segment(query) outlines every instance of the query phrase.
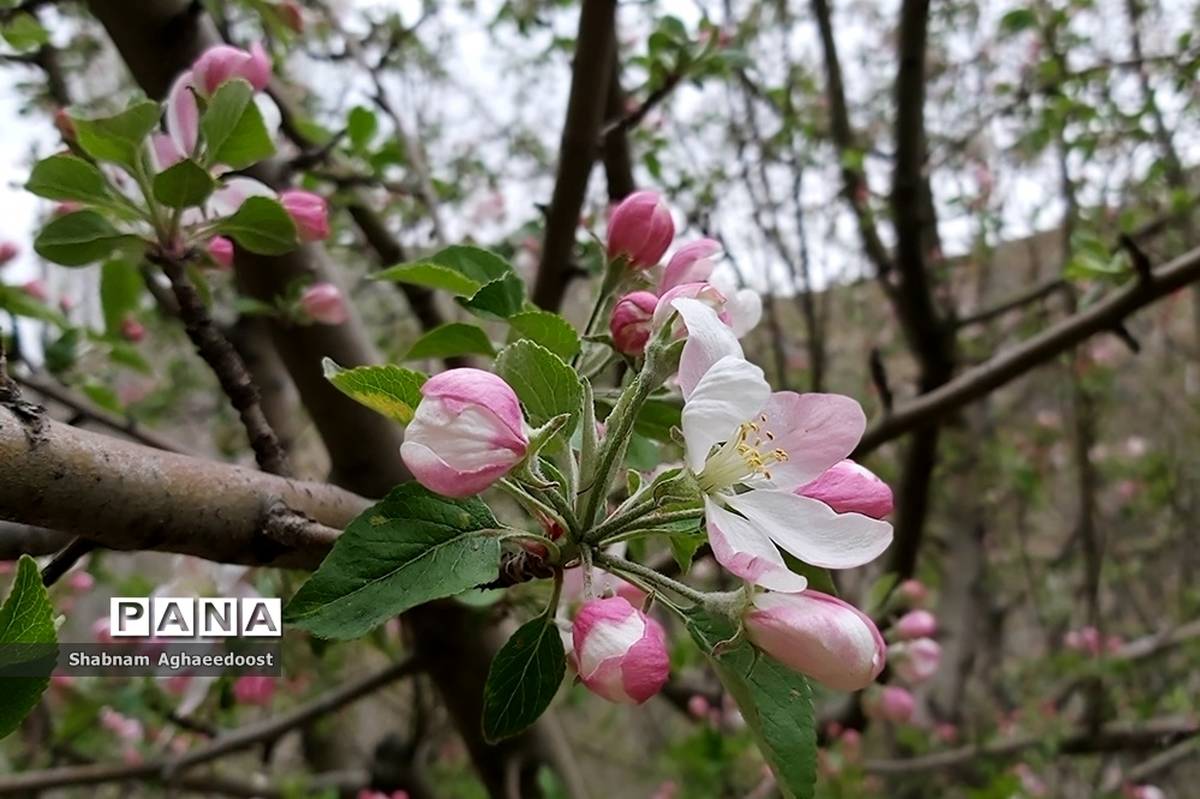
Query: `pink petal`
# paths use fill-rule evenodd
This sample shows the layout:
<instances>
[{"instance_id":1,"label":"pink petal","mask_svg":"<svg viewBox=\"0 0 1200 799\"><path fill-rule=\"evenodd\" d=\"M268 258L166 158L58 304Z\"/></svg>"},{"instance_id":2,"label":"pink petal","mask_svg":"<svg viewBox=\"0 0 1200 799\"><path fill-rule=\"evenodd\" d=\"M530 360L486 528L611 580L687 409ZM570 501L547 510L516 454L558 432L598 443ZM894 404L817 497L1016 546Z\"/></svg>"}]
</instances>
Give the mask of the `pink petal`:
<instances>
[{"instance_id":1,"label":"pink petal","mask_svg":"<svg viewBox=\"0 0 1200 799\"><path fill-rule=\"evenodd\" d=\"M837 394L778 392L773 394L764 411L766 416L765 429L773 435L774 445L788 454L788 461L771 467L772 481L776 486L791 489L812 481L828 469L849 456L861 438L866 426L866 417L859 403L851 398Z\"/></svg>"}]
</instances>

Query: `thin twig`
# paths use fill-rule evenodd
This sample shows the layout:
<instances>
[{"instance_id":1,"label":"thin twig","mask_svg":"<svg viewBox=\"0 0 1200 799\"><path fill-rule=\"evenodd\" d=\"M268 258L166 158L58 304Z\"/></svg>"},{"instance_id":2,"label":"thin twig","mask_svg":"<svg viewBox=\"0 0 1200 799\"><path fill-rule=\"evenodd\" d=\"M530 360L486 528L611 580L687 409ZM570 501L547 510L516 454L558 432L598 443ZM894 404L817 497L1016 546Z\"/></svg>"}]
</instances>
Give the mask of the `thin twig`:
<instances>
[{"instance_id":1,"label":"thin twig","mask_svg":"<svg viewBox=\"0 0 1200 799\"><path fill-rule=\"evenodd\" d=\"M287 475L288 469L285 454L259 403L259 392L237 351L214 323L203 300L187 275L184 261L160 251L151 254L150 260L160 266L170 282L179 305L180 314L189 337L199 353L214 372L222 388L240 417L260 468L272 474Z\"/></svg>"}]
</instances>

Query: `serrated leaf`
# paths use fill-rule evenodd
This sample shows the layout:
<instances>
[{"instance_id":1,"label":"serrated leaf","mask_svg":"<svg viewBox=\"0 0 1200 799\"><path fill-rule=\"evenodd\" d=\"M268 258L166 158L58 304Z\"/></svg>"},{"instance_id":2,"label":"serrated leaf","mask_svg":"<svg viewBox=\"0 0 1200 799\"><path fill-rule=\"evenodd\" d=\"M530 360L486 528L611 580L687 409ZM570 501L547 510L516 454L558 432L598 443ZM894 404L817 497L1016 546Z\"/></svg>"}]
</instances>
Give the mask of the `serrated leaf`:
<instances>
[{"instance_id":1,"label":"serrated leaf","mask_svg":"<svg viewBox=\"0 0 1200 799\"><path fill-rule=\"evenodd\" d=\"M315 574L301 587L285 609L285 620L322 638L349 639L361 636L386 620L425 602L451 596L496 579L499 573L500 544L494 530L499 526L487 506L476 498L450 499L434 494L414 482L395 487L384 500L367 510L349 524Z\"/></svg>"},{"instance_id":2,"label":"serrated leaf","mask_svg":"<svg viewBox=\"0 0 1200 799\"><path fill-rule=\"evenodd\" d=\"M211 98L200 122L206 147L205 163L210 166L220 164L236 169L241 169L271 156L275 149L259 111L253 100L254 90L246 80L234 79L221 85Z\"/></svg>"},{"instance_id":3,"label":"serrated leaf","mask_svg":"<svg viewBox=\"0 0 1200 799\"><path fill-rule=\"evenodd\" d=\"M491 357L495 355L495 351L486 333L479 327L464 323L447 323L431 330L416 341L404 357L405 360L454 357L475 354Z\"/></svg>"},{"instance_id":4,"label":"serrated leaf","mask_svg":"<svg viewBox=\"0 0 1200 799\"><path fill-rule=\"evenodd\" d=\"M0 610L0 648L15 644L54 644L57 640L53 619L53 610L34 558L23 554L18 564L16 576L8 598ZM35 707L49 683L49 670L52 665L48 663L45 677L11 677L3 680L3 690L0 694L0 740L12 733L29 712ZM19 652L29 653L23 646L17 653L11 650L0 655L0 665L10 665L21 662Z\"/></svg>"},{"instance_id":5,"label":"serrated leaf","mask_svg":"<svg viewBox=\"0 0 1200 799\"><path fill-rule=\"evenodd\" d=\"M483 733L486 741L493 743L520 733L536 721L549 706L561 685L565 672L565 653L561 638L552 617L543 614L520 627L494 657L484 688L483 707Z\"/></svg>"},{"instance_id":6,"label":"serrated leaf","mask_svg":"<svg viewBox=\"0 0 1200 799\"><path fill-rule=\"evenodd\" d=\"M144 143L160 120L160 109L158 104L147 100L132 103L126 110L111 116L87 119L72 116L77 140L82 149L97 160L114 162L133 169L140 159Z\"/></svg>"},{"instance_id":7,"label":"serrated leaf","mask_svg":"<svg viewBox=\"0 0 1200 799\"><path fill-rule=\"evenodd\" d=\"M58 154L42 160L35 165L25 187L29 191L38 196L53 200L86 202L106 198L108 194L104 178L95 166L82 159L72 155Z\"/></svg>"},{"instance_id":8,"label":"serrated leaf","mask_svg":"<svg viewBox=\"0 0 1200 799\"><path fill-rule=\"evenodd\" d=\"M218 223L218 231L233 238L238 244L251 252L266 255L280 255L295 249L298 243L295 225L291 218L278 201L267 197L253 196L246 199L234 214Z\"/></svg>"},{"instance_id":9,"label":"serrated leaf","mask_svg":"<svg viewBox=\"0 0 1200 799\"><path fill-rule=\"evenodd\" d=\"M344 394L387 417L406 424L411 420L416 407L421 399L420 389L427 378L423 373L393 365L363 366L345 369L326 357L322 362L325 377Z\"/></svg>"},{"instance_id":10,"label":"serrated leaf","mask_svg":"<svg viewBox=\"0 0 1200 799\"><path fill-rule=\"evenodd\" d=\"M101 270L100 289L101 306L105 324L105 328L109 335L118 335L122 321L127 315L136 310L145 290L144 281L138 268L128 261L120 260L112 260L104 263Z\"/></svg>"},{"instance_id":11,"label":"serrated leaf","mask_svg":"<svg viewBox=\"0 0 1200 799\"><path fill-rule=\"evenodd\" d=\"M372 279L403 283L438 290L446 291L457 296L471 297L480 287L476 282L448 267L430 263L422 263L405 264L392 267L375 274Z\"/></svg>"},{"instance_id":12,"label":"serrated leaf","mask_svg":"<svg viewBox=\"0 0 1200 799\"><path fill-rule=\"evenodd\" d=\"M736 702L764 757L775 773L780 791L790 799L811 799L815 793L817 743L811 689L805 678L757 650L744 640L731 645L736 631L732 622L697 609L687 611L687 626L690 634L712 663L719 678ZM719 655L714 653L718 644L722 644Z\"/></svg>"},{"instance_id":13,"label":"serrated leaf","mask_svg":"<svg viewBox=\"0 0 1200 799\"><path fill-rule=\"evenodd\" d=\"M48 260L66 266L81 266L103 259L124 243L132 241L136 238L122 233L98 213L87 209L55 218L44 227L35 240L34 248L37 253Z\"/></svg>"},{"instance_id":14,"label":"serrated leaf","mask_svg":"<svg viewBox=\"0 0 1200 799\"><path fill-rule=\"evenodd\" d=\"M540 310L532 310L514 314L508 317L507 321L513 332L510 340L529 339L541 345L565 360L568 361L578 353L581 345L578 333L568 321L557 314Z\"/></svg>"},{"instance_id":15,"label":"serrated leaf","mask_svg":"<svg viewBox=\"0 0 1200 799\"><path fill-rule=\"evenodd\" d=\"M457 302L471 312L488 319L504 320L522 311L525 306L525 285L515 273L509 273L484 285L470 298L458 298Z\"/></svg>"},{"instance_id":16,"label":"serrated leaf","mask_svg":"<svg viewBox=\"0 0 1200 799\"><path fill-rule=\"evenodd\" d=\"M392 267L378 273L374 279L406 283L449 292L460 297L473 297L487 284L513 273L511 266L500 257L486 250L468 246L452 246L419 261Z\"/></svg>"},{"instance_id":17,"label":"serrated leaf","mask_svg":"<svg viewBox=\"0 0 1200 799\"><path fill-rule=\"evenodd\" d=\"M545 347L528 340L522 340L508 346L498 354L495 364L496 372L513 388L526 410L530 423L539 427L560 414L570 414L571 418L561 431L562 436L569 438L575 427L581 411L582 389L577 373L560 358Z\"/></svg>"},{"instance_id":18,"label":"serrated leaf","mask_svg":"<svg viewBox=\"0 0 1200 799\"><path fill-rule=\"evenodd\" d=\"M209 173L200 165L189 159L184 159L174 164L155 176L153 182L153 191L156 199L170 208L183 208L199 206L211 195L217 184Z\"/></svg>"}]
</instances>

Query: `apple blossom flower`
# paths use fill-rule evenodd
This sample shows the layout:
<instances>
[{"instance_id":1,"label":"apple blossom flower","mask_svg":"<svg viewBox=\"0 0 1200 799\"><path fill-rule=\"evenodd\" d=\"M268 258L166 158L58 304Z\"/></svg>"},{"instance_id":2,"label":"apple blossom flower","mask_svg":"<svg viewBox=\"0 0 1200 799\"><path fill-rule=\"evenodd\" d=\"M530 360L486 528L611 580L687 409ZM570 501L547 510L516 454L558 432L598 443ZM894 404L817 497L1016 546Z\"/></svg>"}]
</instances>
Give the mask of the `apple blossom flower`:
<instances>
[{"instance_id":1,"label":"apple blossom flower","mask_svg":"<svg viewBox=\"0 0 1200 799\"><path fill-rule=\"evenodd\" d=\"M401 457L417 481L430 490L451 497L465 497L484 490L506 474L524 458L529 443L527 427L515 392L503 379L489 372L471 368L458 368L443 372L429 379L421 388L422 398L408 427L401 449Z\"/></svg>"},{"instance_id":2,"label":"apple blossom flower","mask_svg":"<svg viewBox=\"0 0 1200 799\"><path fill-rule=\"evenodd\" d=\"M930 638L921 638L895 644L890 649L893 670L901 680L911 685L918 685L930 679L936 672L940 664L941 648L937 641Z\"/></svg>"},{"instance_id":3,"label":"apple blossom flower","mask_svg":"<svg viewBox=\"0 0 1200 799\"><path fill-rule=\"evenodd\" d=\"M793 493L851 454L865 428L865 415L857 402L841 395L771 391L760 368L746 361L736 337L706 304L687 298L673 301L688 330L677 377L685 400L682 422L686 464L703 490L708 537L717 561L729 571L770 591L800 592L808 582L788 568L777 546L809 564L829 568L850 568L868 563L885 550L893 537L891 524L857 513L837 513L826 503Z\"/></svg>"},{"instance_id":4,"label":"apple blossom flower","mask_svg":"<svg viewBox=\"0 0 1200 799\"><path fill-rule=\"evenodd\" d=\"M904 614L896 623L894 629L898 637L903 640L911 640L919 638L930 638L936 635L938 627L937 618L927 610L917 609Z\"/></svg>"},{"instance_id":5,"label":"apple blossom flower","mask_svg":"<svg viewBox=\"0 0 1200 799\"><path fill-rule=\"evenodd\" d=\"M657 264L669 246L674 236L674 225L670 212L659 194L651 191L639 191L628 196L613 211L609 219L607 251L610 260L624 255L633 269L645 269Z\"/></svg>"},{"instance_id":6,"label":"apple blossom flower","mask_svg":"<svg viewBox=\"0 0 1200 799\"><path fill-rule=\"evenodd\" d=\"M755 597L743 620L747 636L757 647L779 662L835 690L853 691L865 688L879 675L885 665L887 647L881 634L870 618L853 606L835 597L811 589L798 593L765 592Z\"/></svg>"},{"instance_id":7,"label":"apple blossom flower","mask_svg":"<svg viewBox=\"0 0 1200 799\"><path fill-rule=\"evenodd\" d=\"M137 742L144 738L145 732L142 723L136 719L126 716L110 707L105 706L100 710L99 719L102 727L111 732L124 742Z\"/></svg>"},{"instance_id":8,"label":"apple blossom flower","mask_svg":"<svg viewBox=\"0 0 1200 799\"><path fill-rule=\"evenodd\" d=\"M1064 636L1064 645L1069 649L1087 654L1098 655L1102 648L1101 635L1097 628L1090 624L1081 628L1068 631Z\"/></svg>"},{"instance_id":9,"label":"apple blossom flower","mask_svg":"<svg viewBox=\"0 0 1200 799\"><path fill-rule=\"evenodd\" d=\"M20 249L14 242L8 241L0 242L0 267L14 260L19 255Z\"/></svg>"},{"instance_id":10,"label":"apple blossom flower","mask_svg":"<svg viewBox=\"0 0 1200 799\"><path fill-rule=\"evenodd\" d=\"M580 679L589 690L612 702L640 705L660 691L669 674L669 664L664 631L661 625L620 596L586 602L575 617L572 630L573 648Z\"/></svg>"},{"instance_id":11,"label":"apple blossom flower","mask_svg":"<svg viewBox=\"0 0 1200 799\"><path fill-rule=\"evenodd\" d=\"M238 678L235 682L233 688L234 697L238 703L251 705L266 706L270 705L276 689L276 682L274 678L267 676L247 675Z\"/></svg>"},{"instance_id":12,"label":"apple blossom flower","mask_svg":"<svg viewBox=\"0 0 1200 799\"><path fill-rule=\"evenodd\" d=\"M795 493L821 501L839 513L856 512L879 520L890 514L893 508L893 495L889 486L867 469L851 460L846 459L835 464L815 479L799 487Z\"/></svg>"},{"instance_id":13,"label":"apple blossom flower","mask_svg":"<svg viewBox=\"0 0 1200 799\"><path fill-rule=\"evenodd\" d=\"M706 283L714 271L716 258L722 250L721 244L713 239L704 238L683 246L669 260L658 287L658 294L663 295L671 289L687 283Z\"/></svg>"},{"instance_id":14,"label":"apple blossom flower","mask_svg":"<svg viewBox=\"0 0 1200 799\"><path fill-rule=\"evenodd\" d=\"M230 239L223 236L215 236L206 244L206 251L213 262L223 269L228 269L232 268L234 260L234 247L233 243Z\"/></svg>"},{"instance_id":15,"label":"apple blossom flower","mask_svg":"<svg viewBox=\"0 0 1200 799\"><path fill-rule=\"evenodd\" d=\"M1133 785L1127 786L1123 792L1128 799L1166 799L1166 793L1160 788L1151 784L1143 784L1141 785Z\"/></svg>"},{"instance_id":16,"label":"apple blossom flower","mask_svg":"<svg viewBox=\"0 0 1200 799\"><path fill-rule=\"evenodd\" d=\"M293 189L282 192L279 196L279 201L292 219L296 227L299 241L308 242L324 240L330 235L327 204L324 198L311 192Z\"/></svg>"},{"instance_id":17,"label":"apple blossom flower","mask_svg":"<svg viewBox=\"0 0 1200 799\"><path fill-rule=\"evenodd\" d=\"M652 325L651 321L659 298L649 291L636 291L625 295L615 304L610 320L610 330L615 348L622 353L630 355L638 355L642 354L651 333Z\"/></svg>"},{"instance_id":18,"label":"apple blossom flower","mask_svg":"<svg viewBox=\"0 0 1200 799\"><path fill-rule=\"evenodd\" d=\"M303 291L299 299L299 305L302 311L312 320L322 324L335 325L343 324L348 319L348 311L342 293L334 284L327 282L319 282L311 285Z\"/></svg>"},{"instance_id":19,"label":"apple blossom flower","mask_svg":"<svg viewBox=\"0 0 1200 799\"><path fill-rule=\"evenodd\" d=\"M191 72L193 86L199 91L207 95L216 91L222 84L237 78L245 79L255 91L262 91L271 80L271 62L261 43L255 42L248 51L228 45L216 45L205 50L193 64Z\"/></svg>"}]
</instances>

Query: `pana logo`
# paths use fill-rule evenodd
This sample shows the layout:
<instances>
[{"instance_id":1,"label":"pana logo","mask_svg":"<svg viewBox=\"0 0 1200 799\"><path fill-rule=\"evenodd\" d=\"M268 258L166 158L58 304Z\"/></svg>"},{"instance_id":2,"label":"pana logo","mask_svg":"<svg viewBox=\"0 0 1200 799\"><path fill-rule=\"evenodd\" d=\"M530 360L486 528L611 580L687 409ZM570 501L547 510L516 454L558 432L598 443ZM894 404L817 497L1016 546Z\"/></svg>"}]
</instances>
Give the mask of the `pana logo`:
<instances>
[{"instance_id":1,"label":"pana logo","mask_svg":"<svg viewBox=\"0 0 1200 799\"><path fill-rule=\"evenodd\" d=\"M278 637L282 635L280 598L247 597L235 598L152 597L112 597L110 601L110 634L114 637L213 638L236 637Z\"/></svg>"}]
</instances>

